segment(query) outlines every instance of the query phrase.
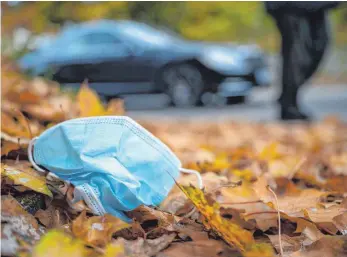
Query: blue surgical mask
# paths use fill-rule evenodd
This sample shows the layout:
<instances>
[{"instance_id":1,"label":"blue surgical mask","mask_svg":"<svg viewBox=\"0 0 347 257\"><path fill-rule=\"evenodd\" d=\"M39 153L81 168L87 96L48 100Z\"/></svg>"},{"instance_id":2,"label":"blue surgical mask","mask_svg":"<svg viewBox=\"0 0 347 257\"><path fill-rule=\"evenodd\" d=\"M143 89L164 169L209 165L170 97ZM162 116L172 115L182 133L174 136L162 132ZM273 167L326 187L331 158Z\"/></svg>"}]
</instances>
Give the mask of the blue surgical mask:
<instances>
[{"instance_id":1,"label":"blue surgical mask","mask_svg":"<svg viewBox=\"0 0 347 257\"><path fill-rule=\"evenodd\" d=\"M143 204L149 206L157 206L163 201L175 184L180 172L193 173L197 175L200 188L202 185L202 181L199 173L192 170L183 169L180 161L170 149L157 138L134 121L128 117L122 116L100 116L102 117L79 118L66 121L48 129L38 137L33 139L29 145L28 150L29 159L34 167L40 171L45 171L40 167L43 167L61 179L75 185L74 198L75 202L83 199L95 215L102 215L108 213L118 217L125 221L130 222L124 211L130 211Z\"/></svg>"}]
</instances>

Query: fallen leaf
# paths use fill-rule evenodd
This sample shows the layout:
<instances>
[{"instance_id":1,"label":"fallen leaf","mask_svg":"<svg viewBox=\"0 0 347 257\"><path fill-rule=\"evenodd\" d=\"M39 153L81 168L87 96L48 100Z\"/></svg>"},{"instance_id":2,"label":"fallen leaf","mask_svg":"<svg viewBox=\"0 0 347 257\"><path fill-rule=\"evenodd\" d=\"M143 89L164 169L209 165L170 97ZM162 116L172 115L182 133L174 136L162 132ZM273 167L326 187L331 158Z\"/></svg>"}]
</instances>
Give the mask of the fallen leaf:
<instances>
[{"instance_id":1,"label":"fallen leaf","mask_svg":"<svg viewBox=\"0 0 347 257\"><path fill-rule=\"evenodd\" d=\"M233 251L224 243L220 241L210 239L210 240L186 242L180 243L173 243L166 249L158 254L157 257L174 257L178 256L183 257L200 256L213 257L240 256L240 254L235 251Z\"/></svg>"},{"instance_id":2,"label":"fallen leaf","mask_svg":"<svg viewBox=\"0 0 347 257\"><path fill-rule=\"evenodd\" d=\"M83 211L78 218L75 219L72 223L72 233L78 238L83 240L89 244L94 246L103 247L110 243L112 239L112 235L119 230L130 226L130 225L111 215L107 214L103 216L95 216L88 218L85 211Z\"/></svg>"},{"instance_id":3,"label":"fallen leaf","mask_svg":"<svg viewBox=\"0 0 347 257\"><path fill-rule=\"evenodd\" d=\"M3 140L1 140L1 155L7 155L12 151L18 150L22 147L17 143L14 143L9 141Z\"/></svg>"},{"instance_id":4,"label":"fallen leaf","mask_svg":"<svg viewBox=\"0 0 347 257\"><path fill-rule=\"evenodd\" d=\"M52 205L51 205L45 210L41 210L43 209L38 210L35 214L35 216L46 228L50 229L55 228L59 228L63 227L64 224L67 224L67 220L65 216L63 214L62 216L62 211L58 208L57 208Z\"/></svg>"},{"instance_id":5,"label":"fallen leaf","mask_svg":"<svg viewBox=\"0 0 347 257\"><path fill-rule=\"evenodd\" d=\"M223 188L221 191L221 196L218 200L223 208L227 209L231 208L240 212L240 219L236 220L238 224L242 224L246 227L251 226L250 220L254 219L256 223L256 227L263 231L267 230L271 227L277 227L277 212L275 212L273 208L269 206L265 203L260 200L260 194L268 194L268 191L264 191L264 193L257 193L251 183L243 183L242 185L237 187L231 188ZM234 219L239 216L233 215ZM272 201L272 197L270 194L271 199ZM246 224L243 222L247 222Z\"/></svg>"},{"instance_id":6,"label":"fallen leaf","mask_svg":"<svg viewBox=\"0 0 347 257\"><path fill-rule=\"evenodd\" d=\"M159 252L167 247L173 241L176 236L176 234L170 234L168 235L164 235L158 238L150 240L150 239L137 238L136 240L128 241L130 240L125 240L122 238L118 238L117 241L118 242L124 245L124 249L125 253L127 256L138 257L156 256Z\"/></svg>"},{"instance_id":7,"label":"fallen leaf","mask_svg":"<svg viewBox=\"0 0 347 257\"><path fill-rule=\"evenodd\" d=\"M245 256L243 257L256 257L260 256L269 257L274 257L275 255L273 249L273 248L270 244L264 243L255 243L250 246L243 255Z\"/></svg>"},{"instance_id":8,"label":"fallen leaf","mask_svg":"<svg viewBox=\"0 0 347 257\"><path fill-rule=\"evenodd\" d=\"M292 252L300 250L302 246L303 237L299 236L300 237L290 237L287 235L283 235L281 236L283 251L285 253ZM275 248L278 253L280 253L280 248L279 239L278 235L267 235L269 238L272 244Z\"/></svg>"},{"instance_id":9,"label":"fallen leaf","mask_svg":"<svg viewBox=\"0 0 347 257\"><path fill-rule=\"evenodd\" d=\"M40 105L34 104L36 105L27 105L22 109L26 112L37 119L44 122L46 121L57 122L61 122L65 120L66 118L66 114L62 111L64 110L58 108L54 108L48 101L42 101L41 100Z\"/></svg>"},{"instance_id":10,"label":"fallen leaf","mask_svg":"<svg viewBox=\"0 0 347 257\"><path fill-rule=\"evenodd\" d=\"M334 224L333 218L334 218L347 212L347 208L346 208L339 206L333 206L329 208L320 208L318 207L306 209L305 210L304 212L306 217L315 223L324 228L332 234L337 234L335 233L339 230L338 229Z\"/></svg>"},{"instance_id":11,"label":"fallen leaf","mask_svg":"<svg viewBox=\"0 0 347 257\"><path fill-rule=\"evenodd\" d=\"M48 196L53 197L52 193L48 188L47 186L45 177L40 175L34 170L28 167L29 168L22 169L15 167L10 166L8 165L4 165L2 162L1 167L1 172L2 176L4 176L8 177L14 181L14 184L22 185L30 189Z\"/></svg>"},{"instance_id":12,"label":"fallen leaf","mask_svg":"<svg viewBox=\"0 0 347 257\"><path fill-rule=\"evenodd\" d=\"M61 231L57 230L51 230L43 236L36 246L34 247L32 255L34 257L59 257L63 256L80 257L85 257L90 255L91 251L84 246L82 241L78 239L75 239Z\"/></svg>"},{"instance_id":13,"label":"fallen leaf","mask_svg":"<svg viewBox=\"0 0 347 257\"><path fill-rule=\"evenodd\" d=\"M320 232L317 228L318 227L311 226L307 226L302 232L302 234L306 236L306 238L310 240L310 242L314 242L320 239L324 236L324 234Z\"/></svg>"},{"instance_id":14,"label":"fallen leaf","mask_svg":"<svg viewBox=\"0 0 347 257\"><path fill-rule=\"evenodd\" d=\"M242 228L238 225L230 222L220 216L219 211L219 207L218 203L209 204L205 197L203 192L199 189L192 186L180 186L181 189L192 202L202 215L204 224L207 228L211 228L229 244L232 246L236 247L239 251L244 253L248 251L250 253L256 251L256 249L263 250L263 248L254 247L256 244L252 235L250 232ZM264 248L268 249L263 253L263 256L273 256L272 247Z\"/></svg>"},{"instance_id":15,"label":"fallen leaf","mask_svg":"<svg viewBox=\"0 0 347 257\"><path fill-rule=\"evenodd\" d=\"M38 224L35 218L30 214L26 211L24 209L14 197L10 196L2 196L1 199L1 214L3 215L15 217L22 216L26 221L29 224L36 230L39 228Z\"/></svg>"},{"instance_id":16,"label":"fallen leaf","mask_svg":"<svg viewBox=\"0 0 347 257\"><path fill-rule=\"evenodd\" d=\"M105 107L103 105L96 92L89 88L87 82L84 82L81 86L81 87L77 95L77 100L79 111L79 116L82 117L96 116L105 115L106 113Z\"/></svg>"},{"instance_id":17,"label":"fallen leaf","mask_svg":"<svg viewBox=\"0 0 347 257\"><path fill-rule=\"evenodd\" d=\"M1 199L1 245L1 255L12 256L17 254L20 247L19 240L25 241L31 244L40 239L41 234L45 231L38 225L36 220L32 215L25 211L19 203L11 196L2 196Z\"/></svg>"},{"instance_id":18,"label":"fallen leaf","mask_svg":"<svg viewBox=\"0 0 347 257\"><path fill-rule=\"evenodd\" d=\"M22 146L24 147L28 145L30 141L30 139L26 138L11 136L1 131L1 138L2 140L17 144L18 146L18 143Z\"/></svg>"},{"instance_id":19,"label":"fallen leaf","mask_svg":"<svg viewBox=\"0 0 347 257\"><path fill-rule=\"evenodd\" d=\"M343 214L336 216L333 218L333 222L334 224L338 229L341 233L343 235L347 235L347 212L344 212Z\"/></svg>"},{"instance_id":20,"label":"fallen leaf","mask_svg":"<svg viewBox=\"0 0 347 257\"><path fill-rule=\"evenodd\" d=\"M169 213L153 209L149 207L145 206L142 205L132 211L126 213L130 218L134 218L137 222L141 223L141 224L147 221L157 221L158 223L158 227L168 229L166 230L172 231L175 229L173 228L176 224L184 218Z\"/></svg>"},{"instance_id":21,"label":"fallen leaf","mask_svg":"<svg viewBox=\"0 0 347 257\"><path fill-rule=\"evenodd\" d=\"M276 142L272 142L264 147L259 154L259 159L266 161L269 161L277 159L281 157L282 155L279 153L278 148L278 143Z\"/></svg>"},{"instance_id":22,"label":"fallen leaf","mask_svg":"<svg viewBox=\"0 0 347 257\"><path fill-rule=\"evenodd\" d=\"M1 131L11 136L21 137L26 138L30 138L30 134L29 132L27 123L21 115L17 114L13 117L6 113L2 111L1 114Z\"/></svg>"},{"instance_id":23,"label":"fallen leaf","mask_svg":"<svg viewBox=\"0 0 347 257\"><path fill-rule=\"evenodd\" d=\"M30 244L30 245L34 243L40 239L41 234L45 232L43 229L38 229L33 227L33 226L30 222L26 217L22 215L18 216L9 216L5 214L1 214L1 220L2 224L1 229L1 255L8 256L14 256L18 254L20 249L20 242L24 242Z\"/></svg>"},{"instance_id":24,"label":"fallen leaf","mask_svg":"<svg viewBox=\"0 0 347 257\"><path fill-rule=\"evenodd\" d=\"M99 257L112 257L123 256L124 254L124 246L118 243L118 244L111 243L106 246L106 247L103 254Z\"/></svg>"},{"instance_id":25,"label":"fallen leaf","mask_svg":"<svg viewBox=\"0 0 347 257\"><path fill-rule=\"evenodd\" d=\"M347 236L325 236L320 239L307 247L301 250L290 255L290 257L323 257L321 256L328 257L340 257L347 256L347 246L346 248L347 240Z\"/></svg>"},{"instance_id":26,"label":"fallen leaf","mask_svg":"<svg viewBox=\"0 0 347 257\"><path fill-rule=\"evenodd\" d=\"M124 115L124 101L120 99L113 99L109 101L106 112L108 116L109 115Z\"/></svg>"}]
</instances>

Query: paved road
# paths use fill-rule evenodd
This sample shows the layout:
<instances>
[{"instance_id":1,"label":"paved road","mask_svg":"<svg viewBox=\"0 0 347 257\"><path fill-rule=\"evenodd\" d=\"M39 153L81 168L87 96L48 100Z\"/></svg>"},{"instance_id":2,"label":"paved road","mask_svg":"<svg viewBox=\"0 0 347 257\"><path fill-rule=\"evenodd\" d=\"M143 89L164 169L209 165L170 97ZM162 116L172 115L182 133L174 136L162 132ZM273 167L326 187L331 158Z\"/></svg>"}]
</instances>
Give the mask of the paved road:
<instances>
[{"instance_id":1,"label":"paved road","mask_svg":"<svg viewBox=\"0 0 347 257\"><path fill-rule=\"evenodd\" d=\"M277 117L278 107L276 100L278 90L277 86L264 89L256 89L252 91L247 100L246 104L240 104L229 106L197 107L186 109L171 107L168 106L168 98L164 95L129 96L125 99L127 108L127 115L136 119L152 119L155 121L162 119L183 119L213 120L217 121L226 120L270 121L274 121ZM300 100L305 110L311 113L317 121L328 115L335 115L347 122L347 85L322 85L320 86L311 86L304 88Z\"/></svg>"}]
</instances>

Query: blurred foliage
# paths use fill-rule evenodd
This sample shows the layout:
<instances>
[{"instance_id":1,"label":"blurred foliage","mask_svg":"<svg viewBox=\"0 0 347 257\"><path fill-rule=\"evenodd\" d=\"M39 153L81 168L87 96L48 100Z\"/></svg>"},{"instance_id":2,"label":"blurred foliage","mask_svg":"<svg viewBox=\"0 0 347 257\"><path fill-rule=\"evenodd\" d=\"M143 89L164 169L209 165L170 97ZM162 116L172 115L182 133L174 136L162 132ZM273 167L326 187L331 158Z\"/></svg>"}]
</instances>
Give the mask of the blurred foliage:
<instances>
[{"instance_id":1,"label":"blurred foliage","mask_svg":"<svg viewBox=\"0 0 347 257\"><path fill-rule=\"evenodd\" d=\"M97 19L132 19L146 22L150 24L168 28L190 39L197 40L249 42L257 43L267 50L277 50L279 45L279 35L271 17L266 14L263 2L139 2L98 2L94 1L88 2L71 2L50 1L46 2L24 2L11 6L7 3L1 2L2 14L2 34L8 34L15 28L22 26L31 30L35 33L50 31L57 31L60 27L68 22L76 22ZM345 32L347 28L347 8L339 8L331 12L334 36L337 46L346 46L347 36Z\"/></svg>"}]
</instances>

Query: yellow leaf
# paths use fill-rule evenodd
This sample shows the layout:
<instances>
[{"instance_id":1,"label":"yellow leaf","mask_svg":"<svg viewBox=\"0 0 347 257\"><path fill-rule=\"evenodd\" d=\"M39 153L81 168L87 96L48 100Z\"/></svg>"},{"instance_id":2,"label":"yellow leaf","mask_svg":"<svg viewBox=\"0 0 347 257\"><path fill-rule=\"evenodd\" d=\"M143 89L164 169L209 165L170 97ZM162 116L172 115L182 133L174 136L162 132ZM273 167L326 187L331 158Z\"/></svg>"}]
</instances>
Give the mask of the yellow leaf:
<instances>
[{"instance_id":1,"label":"yellow leaf","mask_svg":"<svg viewBox=\"0 0 347 257\"><path fill-rule=\"evenodd\" d=\"M2 175L7 177L14 181L14 184L22 185L35 191L49 196L53 197L52 193L47 186L46 182L46 178L44 176L40 176L37 172L32 169L28 167L25 169L21 169L2 164L1 173Z\"/></svg>"},{"instance_id":2,"label":"yellow leaf","mask_svg":"<svg viewBox=\"0 0 347 257\"><path fill-rule=\"evenodd\" d=\"M243 255L245 256L243 257L260 257L258 256L265 257L270 257L275 256L273 249L274 248L270 245L265 243L255 243L248 249L246 251Z\"/></svg>"},{"instance_id":3,"label":"yellow leaf","mask_svg":"<svg viewBox=\"0 0 347 257\"><path fill-rule=\"evenodd\" d=\"M214 163L213 168L217 170L221 170L226 169L231 166L230 165L230 164L228 160L228 156L225 154L221 154L217 156Z\"/></svg>"},{"instance_id":4,"label":"yellow leaf","mask_svg":"<svg viewBox=\"0 0 347 257\"><path fill-rule=\"evenodd\" d=\"M81 87L77 95L77 101L79 112L80 117L98 116L109 115L123 115L124 113L123 101L119 99L112 99L109 103L106 109L96 92L88 87L87 82L84 82Z\"/></svg>"},{"instance_id":5,"label":"yellow leaf","mask_svg":"<svg viewBox=\"0 0 347 257\"><path fill-rule=\"evenodd\" d=\"M84 246L82 241L78 239L75 239L68 235L58 230L52 230L45 234L34 248L32 257L60 257L64 256L75 257L80 257L89 256L88 253L92 250L89 250Z\"/></svg>"},{"instance_id":6,"label":"yellow leaf","mask_svg":"<svg viewBox=\"0 0 347 257\"><path fill-rule=\"evenodd\" d=\"M253 249L255 242L252 233L244 229L238 225L227 220L221 217L219 213L219 204L217 203L210 204L205 197L203 191L199 189L192 186L180 186L181 189L192 202L195 206L200 212L204 218L203 221L205 226L213 230L229 244L237 248L240 252L244 253L248 251ZM266 256L272 256L270 255L263 255ZM270 249L271 247L266 248Z\"/></svg>"},{"instance_id":7,"label":"yellow leaf","mask_svg":"<svg viewBox=\"0 0 347 257\"><path fill-rule=\"evenodd\" d=\"M105 115L106 111L103 105L96 92L89 88L87 84L88 83L83 83L79 91L77 96L77 100L79 111L79 116L81 117L96 116Z\"/></svg>"},{"instance_id":8,"label":"yellow leaf","mask_svg":"<svg viewBox=\"0 0 347 257\"><path fill-rule=\"evenodd\" d=\"M110 244L106 246L104 254L103 253L102 257L116 257L124 253L124 249L123 245L114 244Z\"/></svg>"},{"instance_id":9,"label":"yellow leaf","mask_svg":"<svg viewBox=\"0 0 347 257\"><path fill-rule=\"evenodd\" d=\"M259 155L259 158L262 160L268 161L277 159L277 158L281 157L281 155L278 151L278 144L275 142L274 142L270 144L266 146L265 146Z\"/></svg>"},{"instance_id":10,"label":"yellow leaf","mask_svg":"<svg viewBox=\"0 0 347 257\"><path fill-rule=\"evenodd\" d=\"M242 180L250 182L251 181L255 178L255 177L252 171L248 169L243 170L235 169L230 172L238 178Z\"/></svg>"},{"instance_id":11,"label":"yellow leaf","mask_svg":"<svg viewBox=\"0 0 347 257\"><path fill-rule=\"evenodd\" d=\"M72 223L72 231L75 236L83 240L89 244L93 246L103 247L110 243L112 239L112 235L119 230L130 226L130 225L111 215L107 214L103 216L95 216L88 218L84 210Z\"/></svg>"},{"instance_id":12,"label":"yellow leaf","mask_svg":"<svg viewBox=\"0 0 347 257\"><path fill-rule=\"evenodd\" d=\"M229 168L231 164L228 159L228 157L226 154L222 153L222 154L217 155L213 161L211 162L205 162L197 166L197 169L201 171L206 171L221 172L224 170ZM192 164L190 167L193 168Z\"/></svg>"}]
</instances>

